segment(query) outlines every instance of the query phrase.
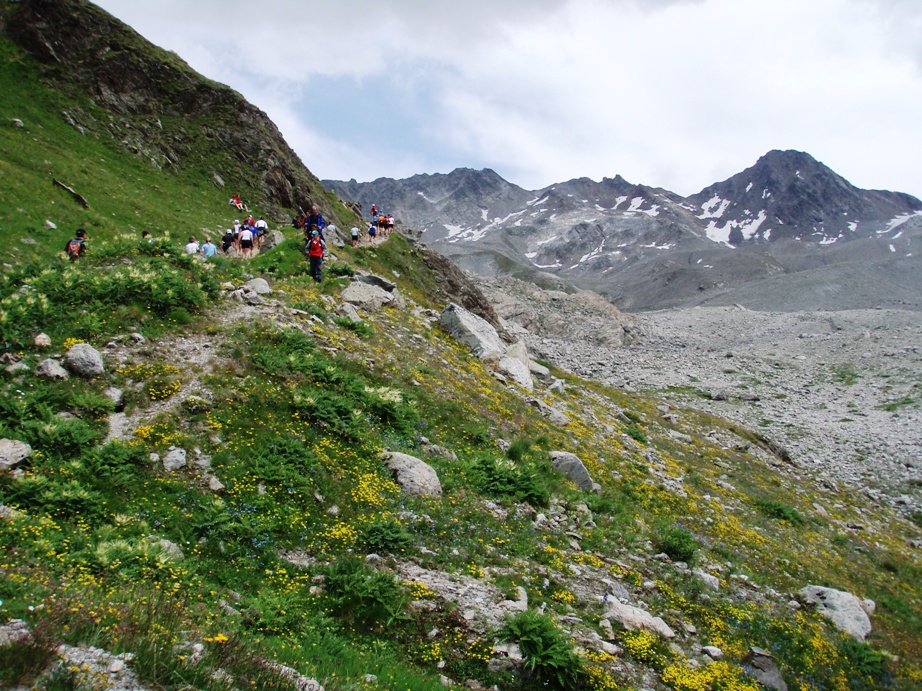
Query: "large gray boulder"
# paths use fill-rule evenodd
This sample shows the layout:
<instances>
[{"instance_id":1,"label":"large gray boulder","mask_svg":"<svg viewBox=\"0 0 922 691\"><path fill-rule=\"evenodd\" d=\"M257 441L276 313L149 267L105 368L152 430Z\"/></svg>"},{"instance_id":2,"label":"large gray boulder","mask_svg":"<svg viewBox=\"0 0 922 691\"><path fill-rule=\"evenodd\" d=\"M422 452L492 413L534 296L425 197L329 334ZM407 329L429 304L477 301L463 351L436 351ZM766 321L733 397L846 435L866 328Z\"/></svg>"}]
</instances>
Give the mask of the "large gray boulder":
<instances>
[{"instance_id":1,"label":"large gray boulder","mask_svg":"<svg viewBox=\"0 0 922 691\"><path fill-rule=\"evenodd\" d=\"M568 452L554 451L549 454L552 460L552 468L557 472L567 477L583 491L598 491L602 488L599 484L595 483L582 461L574 454Z\"/></svg>"},{"instance_id":2,"label":"large gray boulder","mask_svg":"<svg viewBox=\"0 0 922 691\"><path fill-rule=\"evenodd\" d=\"M29 457L32 453L32 449L30 445L19 440L7 439L0 439L0 469L11 469L19 465Z\"/></svg>"},{"instance_id":3,"label":"large gray boulder","mask_svg":"<svg viewBox=\"0 0 922 691\"><path fill-rule=\"evenodd\" d=\"M605 619L617 621L624 628L630 630L645 630L670 640L676 636L675 632L667 625L661 617L655 616L644 610L623 603L613 598L606 603Z\"/></svg>"},{"instance_id":4,"label":"large gray boulder","mask_svg":"<svg viewBox=\"0 0 922 691\"><path fill-rule=\"evenodd\" d=\"M530 359L525 342L520 341L509 346L506 350L504 355L500 358L498 367L499 371L503 373L528 391L533 391L534 385L530 368Z\"/></svg>"},{"instance_id":5,"label":"large gray boulder","mask_svg":"<svg viewBox=\"0 0 922 691\"><path fill-rule=\"evenodd\" d=\"M370 312L375 312L385 305L400 306L397 291L389 291L379 286L359 281L353 281L342 291L341 296L344 301Z\"/></svg>"},{"instance_id":6,"label":"large gray boulder","mask_svg":"<svg viewBox=\"0 0 922 691\"><path fill-rule=\"evenodd\" d=\"M176 447L170 447L166 456L162 462L164 469L169 472L172 472L184 467L187 465L187 454L184 449Z\"/></svg>"},{"instance_id":7,"label":"large gray boulder","mask_svg":"<svg viewBox=\"0 0 922 691\"><path fill-rule=\"evenodd\" d=\"M800 589L799 594L805 604L816 607L817 611L832 622L839 630L859 641L866 640L872 629L868 611L873 612L874 605L873 601L867 600L863 601L854 595L847 592L819 586L811 585Z\"/></svg>"},{"instance_id":8,"label":"large gray boulder","mask_svg":"<svg viewBox=\"0 0 922 691\"><path fill-rule=\"evenodd\" d=\"M474 356L486 362L498 363L506 349L497 331L490 323L457 304L451 302L442 312L440 316L440 324L453 338L469 348Z\"/></svg>"},{"instance_id":9,"label":"large gray boulder","mask_svg":"<svg viewBox=\"0 0 922 691\"><path fill-rule=\"evenodd\" d=\"M400 486L404 493L417 496L441 497L442 493L440 481L434 469L423 461L413 456L396 452L384 452L379 456L391 472L396 483Z\"/></svg>"},{"instance_id":10,"label":"large gray boulder","mask_svg":"<svg viewBox=\"0 0 922 691\"><path fill-rule=\"evenodd\" d=\"M78 376L86 378L91 378L103 375L105 371L104 363L100 352L87 343L79 343L70 348L64 358L64 367L72 373Z\"/></svg>"}]
</instances>

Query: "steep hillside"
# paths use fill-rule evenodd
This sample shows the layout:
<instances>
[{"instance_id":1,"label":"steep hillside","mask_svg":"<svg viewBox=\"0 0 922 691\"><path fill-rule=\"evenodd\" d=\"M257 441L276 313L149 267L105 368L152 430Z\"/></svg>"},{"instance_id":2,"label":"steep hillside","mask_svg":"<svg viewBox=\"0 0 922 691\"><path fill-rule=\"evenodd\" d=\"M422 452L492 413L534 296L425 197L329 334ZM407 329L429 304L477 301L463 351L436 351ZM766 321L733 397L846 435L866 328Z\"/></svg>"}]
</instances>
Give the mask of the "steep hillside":
<instances>
[{"instance_id":1,"label":"steep hillside","mask_svg":"<svg viewBox=\"0 0 922 691\"><path fill-rule=\"evenodd\" d=\"M485 276L511 276L547 282L539 274L551 274L560 281L601 292L624 310L642 310L681 306L742 304L757 310L837 309L879 306L920 309L922 301L918 280L922 231L922 202L906 194L857 189L806 153L773 150L751 168L686 199L659 188L630 184L620 176L597 183L587 179L570 180L530 194L497 179L494 171L457 171L446 176L416 176L402 181L378 180L368 183L324 181L330 190L367 208L373 200L408 225L421 229L424 240L469 270ZM496 189L516 189L514 197L468 194L486 183ZM839 280L842 274L863 277L853 290ZM517 208L508 202L524 198ZM441 179L454 181L446 189Z\"/></svg>"},{"instance_id":2,"label":"steep hillside","mask_svg":"<svg viewBox=\"0 0 922 691\"><path fill-rule=\"evenodd\" d=\"M238 192L253 212L277 223L287 223L298 210L316 202L329 220L350 223L353 215L332 198L300 161L265 114L228 87L213 83L195 73L177 56L157 48L94 5L76 0L31 0L0 5L0 83L5 97L0 107L0 184L5 192L0 224L5 237L28 239L18 244L15 256L34 256L47 246L58 252L77 226L86 225L91 237L106 238L117 230L178 231L178 235L224 230L240 213L228 205L230 194ZM88 203L85 209L52 180L66 184ZM61 230L45 228L47 220Z\"/></svg>"},{"instance_id":3,"label":"steep hillside","mask_svg":"<svg viewBox=\"0 0 922 691\"><path fill-rule=\"evenodd\" d=\"M167 233L227 222L226 194L214 187L212 163L237 153L196 138L178 165L159 168L102 128L81 133L60 114L79 105L100 124L114 115L64 77L68 62L49 68L4 39L0 75L14 95L21 123L0 126L2 188L12 192L0 223L13 242L0 286L0 689L285 689L343 691L386 689L652 689L915 689L922 680L922 516L902 514L796 465L776 440L720 418L594 382L534 360L521 343L507 344L493 327L446 303L461 302L499 323L476 286L439 256L395 233L383 243L331 248L322 283L310 279L295 229L283 229L287 240L250 261L220 254L206 261L182 253L182 241ZM600 346L630 340L630 324L611 326L618 312L595 296L560 291L534 298L558 303L584 327L544 319L534 329L560 336L594 333ZM106 17L82 2L3 4L7 29L15 13L72 9L59 19L78 27ZM43 227L46 218L91 228L87 255L71 264L59 252L66 231ZM163 125L193 131L212 116L210 110ZM55 175L87 199L88 210L49 179ZM131 58L157 73L156 49ZM38 35L66 40L48 16ZM448 333L453 320L472 324L476 334ZM134 36L127 28L111 25L112 37ZM155 222L151 243L137 232Z\"/></svg>"}]
</instances>

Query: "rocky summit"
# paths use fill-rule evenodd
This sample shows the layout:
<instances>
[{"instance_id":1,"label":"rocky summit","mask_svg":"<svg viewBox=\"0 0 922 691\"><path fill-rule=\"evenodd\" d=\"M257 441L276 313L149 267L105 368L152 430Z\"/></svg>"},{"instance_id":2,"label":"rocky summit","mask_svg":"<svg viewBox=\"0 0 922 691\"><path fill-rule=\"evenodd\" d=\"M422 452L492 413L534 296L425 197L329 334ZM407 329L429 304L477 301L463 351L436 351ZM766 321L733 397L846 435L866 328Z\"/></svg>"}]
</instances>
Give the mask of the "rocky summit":
<instances>
[{"instance_id":1,"label":"rocky summit","mask_svg":"<svg viewBox=\"0 0 922 691\"><path fill-rule=\"evenodd\" d=\"M751 309L782 311L882 306L922 309L919 242L922 231L922 202L908 194L858 189L805 152L772 150L747 170L685 198L663 189L630 183L618 176L597 183L584 177L528 192L506 181L491 170L458 169L446 175L418 175L402 180L379 179L369 183L324 181L327 188L367 209L374 203L420 233L423 241L479 275L513 275L550 288L555 281L597 291L625 310L640 310L684 306L742 304Z\"/></svg>"}]
</instances>

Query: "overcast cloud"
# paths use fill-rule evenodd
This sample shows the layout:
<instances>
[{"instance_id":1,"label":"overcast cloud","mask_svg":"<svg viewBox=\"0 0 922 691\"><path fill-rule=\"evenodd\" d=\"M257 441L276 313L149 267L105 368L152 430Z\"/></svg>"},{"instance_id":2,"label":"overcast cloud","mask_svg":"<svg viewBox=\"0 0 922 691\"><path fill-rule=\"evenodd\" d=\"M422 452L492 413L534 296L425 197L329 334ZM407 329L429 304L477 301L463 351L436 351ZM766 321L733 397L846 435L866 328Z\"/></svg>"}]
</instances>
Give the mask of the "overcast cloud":
<instances>
[{"instance_id":1,"label":"overcast cloud","mask_svg":"<svg viewBox=\"0 0 922 691\"><path fill-rule=\"evenodd\" d=\"M922 3L915 0L415 0L196 0L100 0L98 4L162 47L173 50L207 77L229 84L270 115L309 168L321 178L367 180L448 171L456 167L491 167L512 182L532 190L578 176L615 176L688 194L747 168L771 148L805 150L860 187L890 189L922 196Z\"/></svg>"}]
</instances>

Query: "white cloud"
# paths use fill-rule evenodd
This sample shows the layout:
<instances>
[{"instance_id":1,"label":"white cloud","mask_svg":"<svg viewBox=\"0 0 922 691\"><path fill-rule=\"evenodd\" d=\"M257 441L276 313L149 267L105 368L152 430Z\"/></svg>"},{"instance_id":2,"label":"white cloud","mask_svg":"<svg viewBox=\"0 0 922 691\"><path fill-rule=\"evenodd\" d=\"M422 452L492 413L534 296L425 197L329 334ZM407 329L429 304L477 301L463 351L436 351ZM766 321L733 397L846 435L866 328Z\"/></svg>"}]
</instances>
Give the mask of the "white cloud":
<instances>
[{"instance_id":1,"label":"white cloud","mask_svg":"<svg viewBox=\"0 0 922 691\"><path fill-rule=\"evenodd\" d=\"M465 165L490 166L514 182L533 189L576 176L615 176L688 194L746 168L770 148L794 148L808 151L857 185L922 194L922 177L914 148L922 133L922 4L912 0L615 0L474 0L463 2L423 0L308 2L290 0L181 2L177 0L103 0L101 4L157 43L175 51L207 76L231 84L270 114L309 167L321 177L396 177ZM350 114L383 92L388 99L371 137L366 120L357 117L350 132ZM328 118L300 106L306 100L313 109L333 104ZM365 139L381 148L371 153Z\"/></svg>"}]
</instances>

